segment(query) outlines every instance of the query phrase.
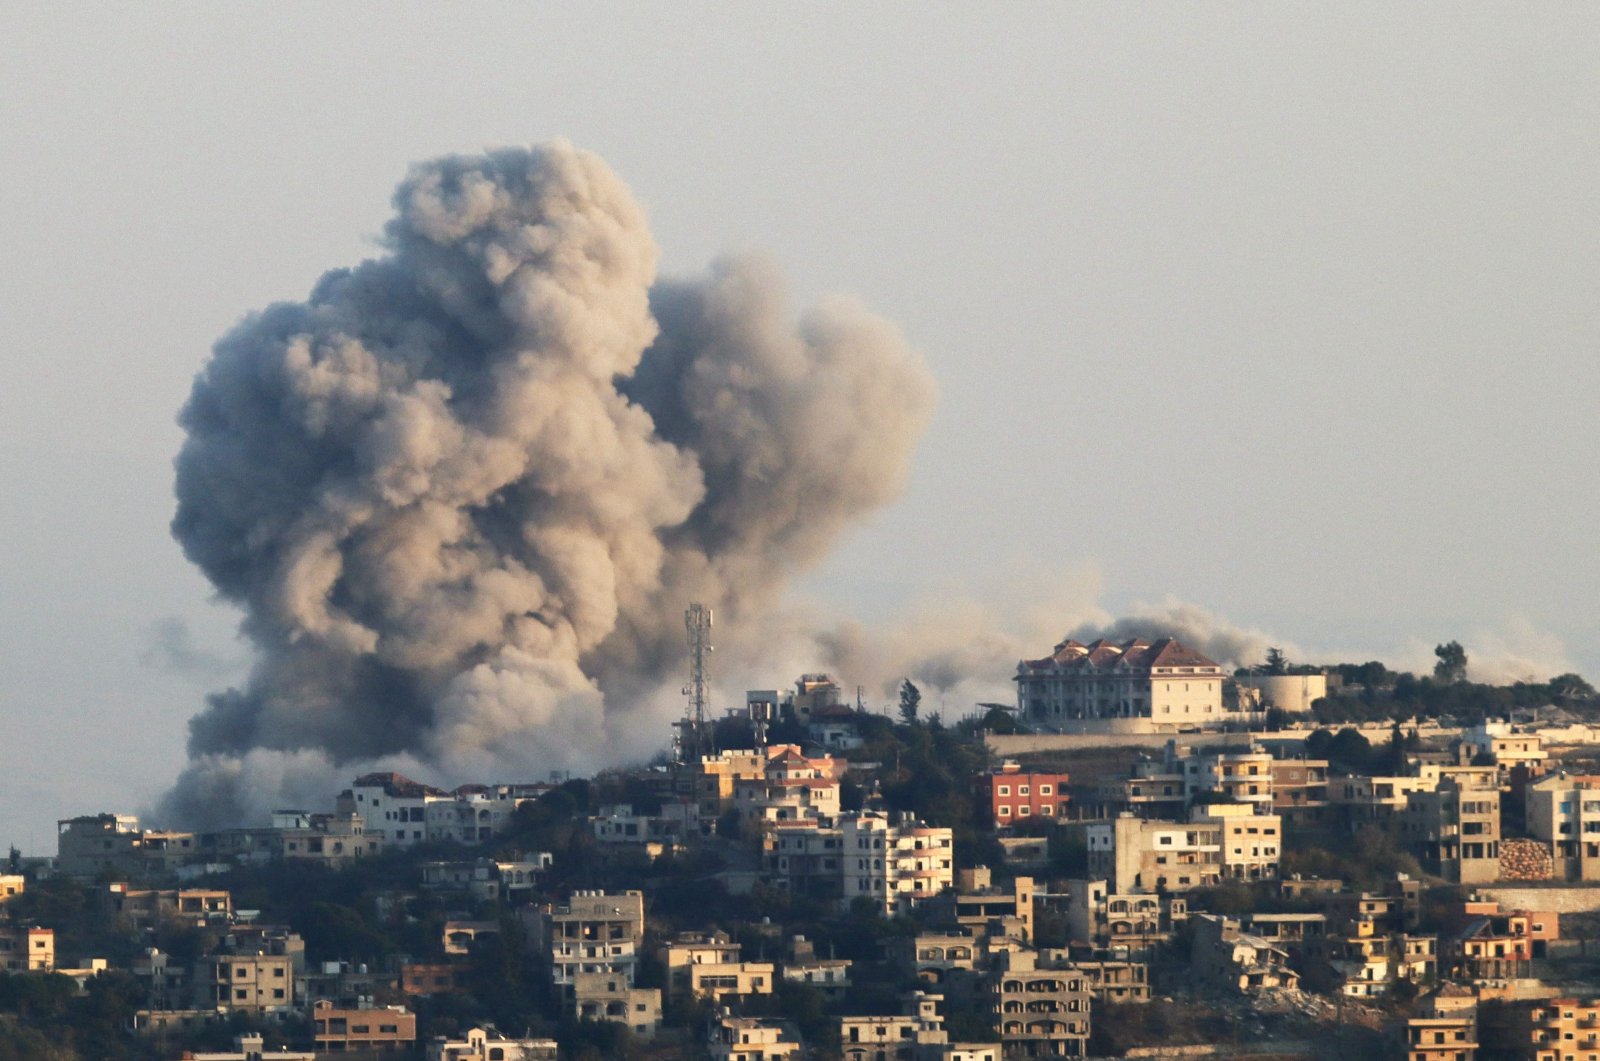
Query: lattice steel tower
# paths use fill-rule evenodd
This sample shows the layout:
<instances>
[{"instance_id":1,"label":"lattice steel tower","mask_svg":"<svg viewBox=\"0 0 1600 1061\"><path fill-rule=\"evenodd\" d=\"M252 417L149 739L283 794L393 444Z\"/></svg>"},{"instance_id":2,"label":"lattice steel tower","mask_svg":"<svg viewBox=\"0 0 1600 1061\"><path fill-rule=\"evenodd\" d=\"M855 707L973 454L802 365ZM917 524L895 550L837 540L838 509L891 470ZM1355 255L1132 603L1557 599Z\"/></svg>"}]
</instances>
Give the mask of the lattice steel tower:
<instances>
[{"instance_id":1,"label":"lattice steel tower","mask_svg":"<svg viewBox=\"0 0 1600 1061\"><path fill-rule=\"evenodd\" d=\"M678 756L680 761L687 762L710 749L709 734L706 717L706 706L709 694L709 673L708 658L713 649L710 638L713 619L712 611L699 602L691 604L684 614L690 654L690 681L684 688L684 694L689 698L684 719L679 723Z\"/></svg>"}]
</instances>

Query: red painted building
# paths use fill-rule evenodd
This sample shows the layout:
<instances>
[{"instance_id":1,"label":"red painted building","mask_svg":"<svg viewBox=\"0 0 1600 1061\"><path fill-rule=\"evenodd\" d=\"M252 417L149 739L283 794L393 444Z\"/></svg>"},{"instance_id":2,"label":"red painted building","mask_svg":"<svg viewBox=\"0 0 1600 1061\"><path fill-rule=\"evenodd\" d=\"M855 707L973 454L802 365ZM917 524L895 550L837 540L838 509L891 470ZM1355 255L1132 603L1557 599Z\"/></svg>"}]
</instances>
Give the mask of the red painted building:
<instances>
[{"instance_id":1,"label":"red painted building","mask_svg":"<svg viewBox=\"0 0 1600 1061\"><path fill-rule=\"evenodd\" d=\"M1007 827L1037 817L1052 820L1066 815L1070 799L1067 789L1069 775L1065 773L1040 773L1024 771L1016 762L1008 761L1001 766L977 779L977 786L980 797L986 800L994 823L997 827Z\"/></svg>"}]
</instances>

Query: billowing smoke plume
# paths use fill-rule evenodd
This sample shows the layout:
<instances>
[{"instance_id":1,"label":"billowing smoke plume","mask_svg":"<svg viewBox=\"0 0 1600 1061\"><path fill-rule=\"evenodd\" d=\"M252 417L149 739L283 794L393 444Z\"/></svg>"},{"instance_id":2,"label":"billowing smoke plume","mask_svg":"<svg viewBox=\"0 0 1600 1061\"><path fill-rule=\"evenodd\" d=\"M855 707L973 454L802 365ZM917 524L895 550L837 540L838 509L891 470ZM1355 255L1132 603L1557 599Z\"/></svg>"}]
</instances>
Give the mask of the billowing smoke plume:
<instances>
[{"instance_id":1,"label":"billowing smoke plume","mask_svg":"<svg viewBox=\"0 0 1600 1061\"><path fill-rule=\"evenodd\" d=\"M176 538L225 599L238 603L259 660L244 687L216 694L191 724L191 765L166 803L167 815L197 824L225 821L348 775L353 764L404 761L424 772L583 768L663 743L657 687L682 678L684 605L698 599L717 609L721 630L771 607L791 575L822 557L844 528L894 496L933 402L930 375L893 326L848 300L829 301L793 320L778 274L760 261L723 262L704 280L655 282L656 248L630 192L597 156L561 144L423 163L398 188L384 257L323 276L306 302L276 305L246 319L218 343L180 418L188 436L177 461Z\"/></svg>"}]
</instances>

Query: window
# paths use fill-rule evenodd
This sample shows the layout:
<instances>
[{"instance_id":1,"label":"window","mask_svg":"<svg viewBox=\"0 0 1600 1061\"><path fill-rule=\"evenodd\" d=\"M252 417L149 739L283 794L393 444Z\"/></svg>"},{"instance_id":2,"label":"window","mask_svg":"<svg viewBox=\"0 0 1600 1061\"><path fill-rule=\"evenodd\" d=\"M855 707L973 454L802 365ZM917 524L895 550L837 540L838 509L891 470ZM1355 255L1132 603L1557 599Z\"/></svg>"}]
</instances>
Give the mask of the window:
<instances>
[{"instance_id":1,"label":"window","mask_svg":"<svg viewBox=\"0 0 1600 1061\"><path fill-rule=\"evenodd\" d=\"M1030 785L1018 785L1018 796L1028 796L1030 793Z\"/></svg>"},{"instance_id":2,"label":"window","mask_svg":"<svg viewBox=\"0 0 1600 1061\"><path fill-rule=\"evenodd\" d=\"M1011 794L1009 785L1000 785L997 789L998 795L1003 796L1008 796Z\"/></svg>"}]
</instances>

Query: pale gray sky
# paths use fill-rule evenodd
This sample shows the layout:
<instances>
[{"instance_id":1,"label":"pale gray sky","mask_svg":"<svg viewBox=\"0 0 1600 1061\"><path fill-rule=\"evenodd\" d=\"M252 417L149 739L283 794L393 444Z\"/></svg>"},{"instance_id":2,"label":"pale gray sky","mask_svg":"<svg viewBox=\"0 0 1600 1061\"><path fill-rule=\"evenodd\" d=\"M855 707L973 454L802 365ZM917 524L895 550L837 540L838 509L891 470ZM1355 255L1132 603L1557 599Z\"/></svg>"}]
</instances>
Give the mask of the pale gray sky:
<instances>
[{"instance_id":1,"label":"pale gray sky","mask_svg":"<svg viewBox=\"0 0 1600 1061\"><path fill-rule=\"evenodd\" d=\"M1439 639L1600 673L1600 479L1596 479L1600 252L1600 15L1591 6L1330 4L1326 5L286 5L0 6L0 494L0 840L48 853L54 818L144 804L182 765L186 720L246 659L233 624L168 536L178 409L212 342L247 310L305 295L321 271L369 256L407 163L442 153L562 137L601 153L646 204L667 272L697 272L721 251L762 249L787 269L799 298L846 290L901 324L937 375L942 397L904 499L852 538L805 586L824 605L873 620L960 592L1005 613L1027 579L1094 581L1107 611L1174 596L1307 649L1412 663Z\"/></svg>"}]
</instances>

